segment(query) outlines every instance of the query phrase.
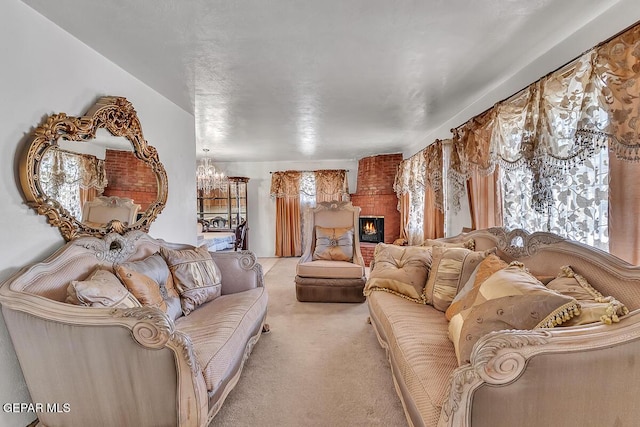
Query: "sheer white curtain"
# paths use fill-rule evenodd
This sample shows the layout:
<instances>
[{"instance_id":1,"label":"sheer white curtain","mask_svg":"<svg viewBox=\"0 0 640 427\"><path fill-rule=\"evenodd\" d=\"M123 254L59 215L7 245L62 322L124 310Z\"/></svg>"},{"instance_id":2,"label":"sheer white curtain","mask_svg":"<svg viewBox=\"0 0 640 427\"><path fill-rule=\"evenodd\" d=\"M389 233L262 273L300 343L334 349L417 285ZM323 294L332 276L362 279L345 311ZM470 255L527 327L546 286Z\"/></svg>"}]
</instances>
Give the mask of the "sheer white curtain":
<instances>
[{"instance_id":1,"label":"sheer white curtain","mask_svg":"<svg viewBox=\"0 0 640 427\"><path fill-rule=\"evenodd\" d=\"M516 168L511 170L501 170L503 197L504 226L510 229L521 228L531 231L545 231L554 233L564 237L594 246L606 251L609 249L608 226L609 150L601 149L598 153L580 163L574 164L561 176L554 180L550 188L550 196L553 201L546 210L540 211L534 207L534 179L531 169Z\"/></svg>"},{"instance_id":2,"label":"sheer white curtain","mask_svg":"<svg viewBox=\"0 0 640 427\"><path fill-rule=\"evenodd\" d=\"M310 214L310 210L316 206L316 186L315 173L307 171L308 172L302 172L300 184L300 206L301 210L302 244L303 252L306 247L307 237L307 228L310 220L309 216Z\"/></svg>"}]
</instances>

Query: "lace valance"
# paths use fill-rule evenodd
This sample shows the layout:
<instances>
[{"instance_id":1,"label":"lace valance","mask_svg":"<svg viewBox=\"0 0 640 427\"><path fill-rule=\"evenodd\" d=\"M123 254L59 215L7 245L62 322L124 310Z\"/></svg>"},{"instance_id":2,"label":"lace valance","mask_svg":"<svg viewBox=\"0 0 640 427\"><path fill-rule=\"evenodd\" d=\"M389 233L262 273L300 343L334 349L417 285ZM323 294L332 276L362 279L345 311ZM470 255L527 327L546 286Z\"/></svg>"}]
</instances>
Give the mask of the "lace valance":
<instances>
[{"instance_id":1,"label":"lace valance","mask_svg":"<svg viewBox=\"0 0 640 427\"><path fill-rule=\"evenodd\" d=\"M324 199L328 201L333 200L341 200L345 194L349 194L347 175L346 170L315 170L315 178L316 194L319 195Z\"/></svg>"},{"instance_id":2,"label":"lace valance","mask_svg":"<svg viewBox=\"0 0 640 427\"><path fill-rule=\"evenodd\" d=\"M594 83L597 87L600 105L606 112L609 121L604 132L611 137L610 148L618 158L628 161L640 161L640 25L636 25L627 31L596 48L596 52L594 60Z\"/></svg>"},{"instance_id":3,"label":"lace valance","mask_svg":"<svg viewBox=\"0 0 640 427\"><path fill-rule=\"evenodd\" d=\"M300 193L300 185L301 171L279 171L277 172L273 172L272 176L270 193L271 197L281 198L284 197L299 197Z\"/></svg>"}]
</instances>

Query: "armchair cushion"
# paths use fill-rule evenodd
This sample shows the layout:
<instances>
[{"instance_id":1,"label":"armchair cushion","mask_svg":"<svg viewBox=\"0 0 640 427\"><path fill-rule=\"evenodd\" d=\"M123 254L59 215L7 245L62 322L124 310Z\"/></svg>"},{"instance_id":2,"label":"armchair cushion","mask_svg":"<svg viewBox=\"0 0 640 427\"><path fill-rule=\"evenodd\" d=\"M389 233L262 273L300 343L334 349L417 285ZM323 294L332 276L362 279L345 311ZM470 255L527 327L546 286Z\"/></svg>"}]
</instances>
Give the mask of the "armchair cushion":
<instances>
[{"instance_id":1,"label":"armchair cushion","mask_svg":"<svg viewBox=\"0 0 640 427\"><path fill-rule=\"evenodd\" d=\"M316 261L306 262L297 264L297 275L302 277L321 278L334 278L338 279L345 278L353 278L358 279L364 277L364 270L363 266L354 263L343 261L336 261L318 260Z\"/></svg>"},{"instance_id":2,"label":"armchair cushion","mask_svg":"<svg viewBox=\"0 0 640 427\"><path fill-rule=\"evenodd\" d=\"M165 247L160 247L160 253L165 260L172 274L174 282L179 294L183 313L187 315L203 303L213 300L221 295L221 273L205 246L194 249L173 250Z\"/></svg>"},{"instance_id":3,"label":"armchair cushion","mask_svg":"<svg viewBox=\"0 0 640 427\"><path fill-rule=\"evenodd\" d=\"M114 274L106 270L96 268L87 280L80 281L72 280L67 289L67 295L66 302L71 304L95 307L110 307L127 308L140 307L141 305L136 299L122 284Z\"/></svg>"},{"instance_id":4,"label":"armchair cushion","mask_svg":"<svg viewBox=\"0 0 640 427\"><path fill-rule=\"evenodd\" d=\"M331 228L315 226L316 242L315 249L311 260L325 260L344 261L351 262L353 259L353 251L354 231L353 227L347 228Z\"/></svg>"}]
</instances>

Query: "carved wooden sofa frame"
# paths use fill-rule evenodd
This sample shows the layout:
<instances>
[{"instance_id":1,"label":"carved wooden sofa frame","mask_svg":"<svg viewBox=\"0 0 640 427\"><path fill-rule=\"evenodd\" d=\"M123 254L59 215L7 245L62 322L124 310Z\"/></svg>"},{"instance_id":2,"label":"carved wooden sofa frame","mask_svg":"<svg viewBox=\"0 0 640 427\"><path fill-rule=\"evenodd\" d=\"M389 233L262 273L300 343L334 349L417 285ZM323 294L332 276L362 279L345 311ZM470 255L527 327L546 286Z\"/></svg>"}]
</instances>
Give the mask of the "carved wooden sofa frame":
<instances>
[{"instance_id":1,"label":"carved wooden sofa frame","mask_svg":"<svg viewBox=\"0 0 640 427\"><path fill-rule=\"evenodd\" d=\"M522 230L507 231L501 227L465 233L441 240L453 242L474 238L477 251L497 247L497 254L507 262L521 260L534 275L556 275L564 265L570 265L604 295L611 295L625 304L631 312L616 323L608 325L599 322L589 325L533 330L507 330L490 333L479 340L474 347L470 363L459 367L452 373L438 423L440 427L475 427L561 425L635 425L640 417L640 405L633 404L640 391L640 267L631 265L603 251L547 233L528 233ZM413 426L424 425L401 378L394 374L394 381L407 415L408 422ZM389 347L373 322L381 344L389 353Z\"/></svg>"},{"instance_id":2,"label":"carved wooden sofa frame","mask_svg":"<svg viewBox=\"0 0 640 427\"><path fill-rule=\"evenodd\" d=\"M268 330L265 311L260 324L255 327L236 365L231 367L229 375L213 393L208 392L189 336L175 328L173 320L156 308L90 308L64 303L65 282L84 277L98 265L108 268L120 261L142 259L156 252L161 245L176 249L191 247L153 239L141 231L132 231L123 236L111 232L103 238L85 237L71 241L44 261L22 269L0 286L0 300L2 311L24 374L33 402L53 402L54 397L61 403L69 403L73 417L65 418L65 414L41 413L39 426L52 425L78 426L93 425L99 420L102 425L201 426L208 425L239 378L243 366L263 329ZM223 295L264 286L262 270L253 253L243 251L211 253L223 276ZM102 402L92 406L86 402Z\"/></svg>"}]
</instances>

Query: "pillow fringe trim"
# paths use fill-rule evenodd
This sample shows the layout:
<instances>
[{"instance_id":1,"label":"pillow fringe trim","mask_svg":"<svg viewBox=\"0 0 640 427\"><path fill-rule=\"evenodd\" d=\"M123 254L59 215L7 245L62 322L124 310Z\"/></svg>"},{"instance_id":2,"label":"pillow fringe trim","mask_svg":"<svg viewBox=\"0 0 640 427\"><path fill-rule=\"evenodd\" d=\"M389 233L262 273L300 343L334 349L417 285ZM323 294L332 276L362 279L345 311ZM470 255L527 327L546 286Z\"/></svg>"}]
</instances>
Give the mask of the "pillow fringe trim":
<instances>
[{"instance_id":1,"label":"pillow fringe trim","mask_svg":"<svg viewBox=\"0 0 640 427\"><path fill-rule=\"evenodd\" d=\"M387 288L373 287L375 288L365 289L363 295L367 297L374 291L381 291L389 293L419 304L426 305L427 303L424 294L422 295L422 299L413 298L398 292Z\"/></svg>"},{"instance_id":2,"label":"pillow fringe trim","mask_svg":"<svg viewBox=\"0 0 640 427\"><path fill-rule=\"evenodd\" d=\"M561 306L555 310L547 316L532 329L545 328L552 328L561 324L580 314L580 307L579 303L575 302L569 302Z\"/></svg>"}]
</instances>

